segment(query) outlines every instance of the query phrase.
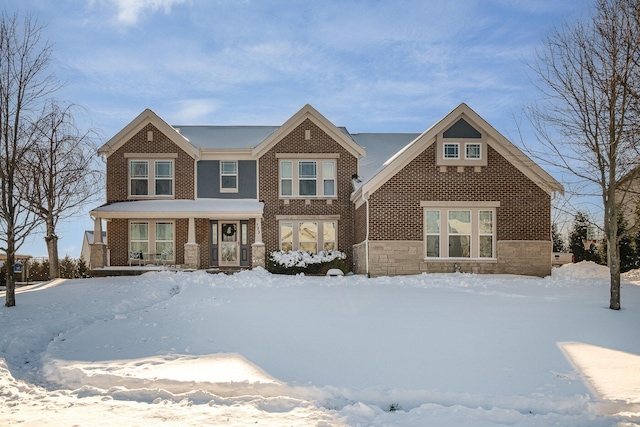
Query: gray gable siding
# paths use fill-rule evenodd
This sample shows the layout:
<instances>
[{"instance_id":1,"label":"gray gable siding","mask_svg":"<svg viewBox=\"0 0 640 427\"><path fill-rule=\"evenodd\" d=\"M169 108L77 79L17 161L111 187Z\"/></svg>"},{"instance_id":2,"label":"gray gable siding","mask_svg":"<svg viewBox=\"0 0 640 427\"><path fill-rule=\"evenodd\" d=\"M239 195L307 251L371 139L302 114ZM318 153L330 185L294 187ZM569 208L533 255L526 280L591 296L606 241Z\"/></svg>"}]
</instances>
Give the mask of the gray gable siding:
<instances>
[{"instance_id":1,"label":"gray gable siding","mask_svg":"<svg viewBox=\"0 0 640 427\"><path fill-rule=\"evenodd\" d=\"M443 137L446 138L481 138L482 136L480 132L478 131L466 121L462 117L459 120L444 132Z\"/></svg>"},{"instance_id":2,"label":"gray gable siding","mask_svg":"<svg viewBox=\"0 0 640 427\"><path fill-rule=\"evenodd\" d=\"M243 199L257 199L257 168L256 161L252 160L238 160L238 193L220 192L220 160L202 160L197 162L197 198Z\"/></svg>"}]
</instances>

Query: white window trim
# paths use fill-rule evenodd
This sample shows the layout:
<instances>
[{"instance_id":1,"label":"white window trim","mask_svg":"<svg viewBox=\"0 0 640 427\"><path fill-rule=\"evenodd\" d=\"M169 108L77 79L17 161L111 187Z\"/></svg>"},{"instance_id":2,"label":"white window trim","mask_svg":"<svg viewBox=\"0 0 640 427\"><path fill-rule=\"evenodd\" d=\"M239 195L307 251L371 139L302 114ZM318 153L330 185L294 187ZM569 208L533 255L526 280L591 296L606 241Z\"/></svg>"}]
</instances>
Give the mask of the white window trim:
<instances>
[{"instance_id":1,"label":"white window trim","mask_svg":"<svg viewBox=\"0 0 640 427\"><path fill-rule=\"evenodd\" d=\"M156 251L156 223L165 223L172 224L173 228L173 234L172 251L171 256L164 261L175 261L175 257L176 251L175 247L176 243L176 230L175 221L171 220L150 220L136 219L134 220L129 220L128 225L128 247L129 253L132 249L131 248L132 241L131 236L131 224L138 223L143 223L147 224L148 230L148 249L150 252L143 254L143 261L160 261L156 259L157 255ZM141 240L137 240L137 242L141 242ZM153 259L151 256L153 253Z\"/></svg>"},{"instance_id":2,"label":"white window trim","mask_svg":"<svg viewBox=\"0 0 640 427\"><path fill-rule=\"evenodd\" d=\"M175 179L176 173L175 166L175 162L173 158L155 158L152 157L148 158L129 158L127 164L127 189L128 199L164 198L169 199L175 198ZM132 162L147 162L147 169L148 173L147 180L147 195L131 195L131 182L133 178L131 175L131 166ZM156 195L156 179L155 172L156 162L167 162L171 163L172 174L171 179L171 195ZM169 179L167 178L159 178L162 179Z\"/></svg>"},{"instance_id":3,"label":"white window trim","mask_svg":"<svg viewBox=\"0 0 640 427\"><path fill-rule=\"evenodd\" d=\"M469 142L464 144L464 149L465 159L468 160L481 160L483 156L482 144L478 142L474 143ZM468 154L468 148L471 146L477 146L479 155L478 157L469 157Z\"/></svg>"},{"instance_id":4,"label":"white window trim","mask_svg":"<svg viewBox=\"0 0 640 427\"><path fill-rule=\"evenodd\" d=\"M338 165L337 158L326 158L280 158L278 164L278 186L279 198L284 199L298 198L301 199L337 199L338 183L337 177L338 173ZM316 195L299 195L299 166L300 162L315 162L316 166ZM328 162L334 162L334 176L332 179L334 182L334 195L324 195L324 164ZM283 162L290 162L292 166L292 174L291 178L282 178L281 173ZM291 180L292 195L284 195L282 191L282 180Z\"/></svg>"},{"instance_id":5,"label":"white window trim","mask_svg":"<svg viewBox=\"0 0 640 427\"><path fill-rule=\"evenodd\" d=\"M443 145L443 154L442 152L443 159L452 160L456 160L460 159L460 143L456 142L445 142ZM458 154L454 157L448 157L447 154L447 146L456 147L456 152Z\"/></svg>"},{"instance_id":6,"label":"white window trim","mask_svg":"<svg viewBox=\"0 0 640 427\"><path fill-rule=\"evenodd\" d=\"M316 243L317 244L316 253L324 250L325 243L332 242L330 241L324 242L324 225L327 223L333 223L335 232L334 249L332 250L338 250L339 239L338 232L338 220L309 219L300 218L296 219L282 219L278 220L278 246L279 250L282 249L282 230L281 223L288 223L292 224L292 250L297 250L300 248L299 235L299 223L312 222L317 224L317 229L318 237Z\"/></svg>"},{"instance_id":7,"label":"white window trim","mask_svg":"<svg viewBox=\"0 0 640 427\"><path fill-rule=\"evenodd\" d=\"M237 161L224 160L220 160L219 165L219 172L220 172L219 176L220 192L223 193L237 193L238 191L239 182L238 163ZM236 180L235 181L236 185L235 188L224 188L222 183L223 179L222 180L223 176L235 176ZM223 173L223 169L222 164L224 163L235 163L235 174Z\"/></svg>"},{"instance_id":8,"label":"white window trim","mask_svg":"<svg viewBox=\"0 0 640 427\"><path fill-rule=\"evenodd\" d=\"M461 202L453 202L437 205L432 202L422 202L423 212L423 234L424 258L426 261L447 260L496 260L496 208L499 207L499 203L489 202L471 202L466 205ZM471 219L470 252L470 257L449 257L449 237L448 220L450 211L470 211ZM427 228L427 211L440 211L440 252L438 257L427 257L427 236L436 234L426 232ZM479 226L479 217L481 211L492 211L492 234L480 233ZM485 236L492 235L492 257L480 257L480 236Z\"/></svg>"}]
</instances>

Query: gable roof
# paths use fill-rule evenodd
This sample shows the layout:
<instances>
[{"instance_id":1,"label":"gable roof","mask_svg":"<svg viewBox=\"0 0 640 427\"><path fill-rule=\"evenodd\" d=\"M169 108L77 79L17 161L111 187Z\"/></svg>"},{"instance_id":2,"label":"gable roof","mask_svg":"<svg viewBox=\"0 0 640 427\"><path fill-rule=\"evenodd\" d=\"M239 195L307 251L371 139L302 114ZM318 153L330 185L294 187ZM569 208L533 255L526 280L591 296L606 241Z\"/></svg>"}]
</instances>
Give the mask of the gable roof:
<instances>
[{"instance_id":1,"label":"gable roof","mask_svg":"<svg viewBox=\"0 0 640 427\"><path fill-rule=\"evenodd\" d=\"M361 156L365 156L365 150L344 132L337 127L310 105L308 103L263 141L252 150L252 156L260 157L305 120L309 119L341 145L349 152L357 158Z\"/></svg>"},{"instance_id":2,"label":"gable roof","mask_svg":"<svg viewBox=\"0 0 640 427\"><path fill-rule=\"evenodd\" d=\"M146 109L119 132L98 149L98 153L107 157L116 151L134 135L150 123L160 130L165 135L180 148L187 153L193 158L197 158L199 154L199 150L184 136L179 133L176 129L168 124L150 109Z\"/></svg>"},{"instance_id":3,"label":"gable roof","mask_svg":"<svg viewBox=\"0 0 640 427\"><path fill-rule=\"evenodd\" d=\"M352 195L351 199L354 201L360 198L366 199L405 166L435 142L438 135L453 126L461 118L476 128L487 134L487 144L505 158L521 172L549 194L556 192L563 194L563 186L502 135L474 111L464 103L462 103L439 121L394 154L375 172L370 176L364 176L364 180Z\"/></svg>"}]
</instances>

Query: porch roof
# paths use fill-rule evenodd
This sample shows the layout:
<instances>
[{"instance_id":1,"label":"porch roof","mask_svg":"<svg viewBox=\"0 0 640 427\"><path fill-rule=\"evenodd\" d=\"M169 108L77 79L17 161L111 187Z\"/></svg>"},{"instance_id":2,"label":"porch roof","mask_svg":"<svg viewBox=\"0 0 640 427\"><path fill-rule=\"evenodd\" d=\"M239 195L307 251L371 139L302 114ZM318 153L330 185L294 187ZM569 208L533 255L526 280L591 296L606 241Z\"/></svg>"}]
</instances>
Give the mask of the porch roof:
<instances>
[{"instance_id":1,"label":"porch roof","mask_svg":"<svg viewBox=\"0 0 640 427\"><path fill-rule=\"evenodd\" d=\"M101 206L90 211L90 215L96 218L111 219L119 218L130 219L169 219L186 218L235 219L262 218L264 203L256 200L212 199L173 200L147 200L119 202Z\"/></svg>"}]
</instances>

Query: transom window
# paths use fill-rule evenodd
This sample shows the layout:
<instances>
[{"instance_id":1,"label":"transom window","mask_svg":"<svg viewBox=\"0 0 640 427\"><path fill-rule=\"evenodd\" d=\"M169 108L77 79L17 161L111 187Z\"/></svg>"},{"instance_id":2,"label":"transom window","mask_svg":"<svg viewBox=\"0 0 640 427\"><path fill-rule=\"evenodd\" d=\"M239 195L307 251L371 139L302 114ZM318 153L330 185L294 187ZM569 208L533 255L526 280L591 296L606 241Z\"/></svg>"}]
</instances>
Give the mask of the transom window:
<instances>
[{"instance_id":1,"label":"transom window","mask_svg":"<svg viewBox=\"0 0 640 427\"><path fill-rule=\"evenodd\" d=\"M465 144L465 158L468 159L480 159L481 157L481 144L475 143L469 143Z\"/></svg>"},{"instance_id":2,"label":"transom window","mask_svg":"<svg viewBox=\"0 0 640 427\"><path fill-rule=\"evenodd\" d=\"M130 222L129 243L129 248L130 252L139 254L137 259L153 262L159 260L166 261L172 261L175 259L174 252L174 223L169 221L134 221Z\"/></svg>"},{"instance_id":3,"label":"transom window","mask_svg":"<svg viewBox=\"0 0 640 427\"><path fill-rule=\"evenodd\" d=\"M173 196L174 170L174 165L173 160L130 160L129 169L130 184L129 189L129 195L133 197L140 196Z\"/></svg>"},{"instance_id":4,"label":"transom window","mask_svg":"<svg viewBox=\"0 0 640 427\"><path fill-rule=\"evenodd\" d=\"M238 188L238 168L237 161L220 161L220 180L221 192L237 192Z\"/></svg>"},{"instance_id":5,"label":"transom window","mask_svg":"<svg viewBox=\"0 0 640 427\"><path fill-rule=\"evenodd\" d=\"M322 221L288 220L280 222L280 249L285 251L294 250L303 250L314 254L321 250L325 251L336 250L337 246L337 223L334 221Z\"/></svg>"},{"instance_id":6,"label":"transom window","mask_svg":"<svg viewBox=\"0 0 640 427\"><path fill-rule=\"evenodd\" d=\"M281 160L279 165L280 189L280 196L285 197L336 197L336 160L317 161L313 160Z\"/></svg>"},{"instance_id":7,"label":"transom window","mask_svg":"<svg viewBox=\"0 0 640 427\"><path fill-rule=\"evenodd\" d=\"M495 258L495 209L477 208L445 208L439 209L425 208L424 214L425 246L425 257L430 258Z\"/></svg>"},{"instance_id":8,"label":"transom window","mask_svg":"<svg viewBox=\"0 0 640 427\"><path fill-rule=\"evenodd\" d=\"M444 146L443 154L445 159L458 159L459 157L459 144L457 143L445 143Z\"/></svg>"}]
</instances>

